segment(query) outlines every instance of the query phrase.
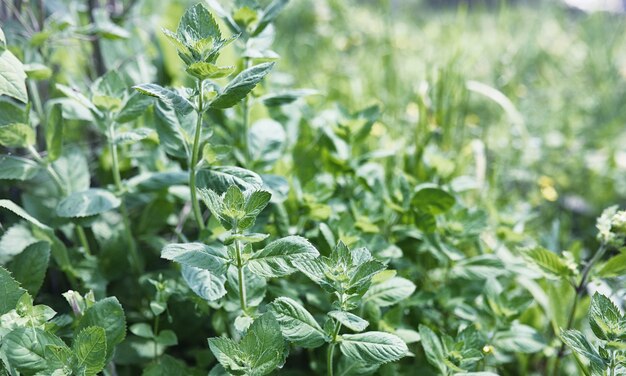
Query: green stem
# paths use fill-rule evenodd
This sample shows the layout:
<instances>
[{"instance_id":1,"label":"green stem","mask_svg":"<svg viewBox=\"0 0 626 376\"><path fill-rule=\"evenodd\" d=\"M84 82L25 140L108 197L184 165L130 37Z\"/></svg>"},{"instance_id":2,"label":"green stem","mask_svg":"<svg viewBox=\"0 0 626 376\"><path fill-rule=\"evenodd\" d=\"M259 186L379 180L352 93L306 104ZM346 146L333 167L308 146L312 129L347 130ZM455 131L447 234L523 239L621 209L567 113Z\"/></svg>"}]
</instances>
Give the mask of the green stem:
<instances>
[{"instance_id":1,"label":"green stem","mask_svg":"<svg viewBox=\"0 0 626 376\"><path fill-rule=\"evenodd\" d=\"M615 354L615 350L610 350L610 359L611 359L609 371L609 376L615 376L616 360Z\"/></svg>"},{"instance_id":2,"label":"green stem","mask_svg":"<svg viewBox=\"0 0 626 376\"><path fill-rule=\"evenodd\" d=\"M249 123L249 96L245 96L242 103L242 128L240 132L242 139L241 139L243 155L244 155L246 162L248 162L250 158L250 154L248 148L248 144L247 139ZM250 58L244 56L244 69L248 69L250 65Z\"/></svg>"},{"instance_id":3,"label":"green stem","mask_svg":"<svg viewBox=\"0 0 626 376\"><path fill-rule=\"evenodd\" d=\"M574 323L578 303L586 288L588 276L593 266L599 261L606 251L606 247L603 243L583 270L580 282L575 288L575 297L569 315L566 330L571 329ZM565 343L562 342L556 357L552 374L555 376L559 375L560 367L560 362L564 355L566 347Z\"/></svg>"},{"instance_id":4,"label":"green stem","mask_svg":"<svg viewBox=\"0 0 626 376\"><path fill-rule=\"evenodd\" d=\"M27 148L37 163L41 166L45 168L47 173L52 179L55 185L56 185L62 196L63 196L67 193L62 180L58 174L50 164L41 157L35 148L32 145Z\"/></svg>"},{"instance_id":5,"label":"green stem","mask_svg":"<svg viewBox=\"0 0 626 376\"><path fill-rule=\"evenodd\" d=\"M43 108L40 95L35 81L28 79L27 81L32 100L34 104L35 110L40 119L39 120L44 129L46 122L46 117Z\"/></svg>"},{"instance_id":6,"label":"green stem","mask_svg":"<svg viewBox=\"0 0 626 376\"><path fill-rule=\"evenodd\" d=\"M112 172L114 183L119 195L121 196L120 213L122 217L124 233L129 250L131 264L137 273L140 273L142 268L137 251L135 242L132 234L128 210L123 197L125 191L122 184L117 147L115 143L115 122L110 122L108 129L108 142L111 153L112 165Z\"/></svg>"},{"instance_id":7,"label":"green stem","mask_svg":"<svg viewBox=\"0 0 626 376\"><path fill-rule=\"evenodd\" d=\"M153 327L153 332L155 337L158 336L159 325L160 315L156 315ZM154 359L156 360L158 356L158 344L156 340L154 342Z\"/></svg>"},{"instance_id":8,"label":"green stem","mask_svg":"<svg viewBox=\"0 0 626 376\"><path fill-rule=\"evenodd\" d=\"M334 329L331 343L329 345L327 352L327 372L328 376L333 376L333 366L334 350L337 342L337 338L339 334L341 328L341 324L338 320L335 324L335 328Z\"/></svg>"},{"instance_id":9,"label":"green stem","mask_svg":"<svg viewBox=\"0 0 626 376\"><path fill-rule=\"evenodd\" d=\"M203 80L198 80L198 95L197 118L195 133L189 170L189 186L193 211L198 226L200 230L204 230L205 226L197 197L196 188L196 167L199 157L199 151L202 128L202 118L204 110L203 107Z\"/></svg>"},{"instance_id":10,"label":"green stem","mask_svg":"<svg viewBox=\"0 0 626 376\"><path fill-rule=\"evenodd\" d=\"M76 231L79 239L84 250L87 255L91 255L91 250L84 230L82 226L76 225Z\"/></svg>"},{"instance_id":11,"label":"green stem","mask_svg":"<svg viewBox=\"0 0 626 376\"><path fill-rule=\"evenodd\" d=\"M245 283L245 276L243 270L244 267L241 252L241 245L239 240L236 240L235 243L236 257L238 272L238 283L240 303L241 308L243 313L247 315L247 305L246 300L247 302Z\"/></svg>"}]
</instances>

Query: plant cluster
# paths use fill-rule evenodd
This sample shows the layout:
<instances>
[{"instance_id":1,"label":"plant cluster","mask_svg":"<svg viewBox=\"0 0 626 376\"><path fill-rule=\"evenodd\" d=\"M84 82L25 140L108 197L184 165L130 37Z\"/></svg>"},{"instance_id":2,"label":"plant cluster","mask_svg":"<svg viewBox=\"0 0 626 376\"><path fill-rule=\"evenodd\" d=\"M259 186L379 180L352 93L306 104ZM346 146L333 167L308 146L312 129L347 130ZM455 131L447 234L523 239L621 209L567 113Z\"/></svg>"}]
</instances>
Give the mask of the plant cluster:
<instances>
[{"instance_id":1,"label":"plant cluster","mask_svg":"<svg viewBox=\"0 0 626 376\"><path fill-rule=\"evenodd\" d=\"M184 11L175 30L147 31L140 10L158 11L148 4L112 0L111 9L65 0L48 8L31 3L9 10L10 19L0 32L0 182L1 235L0 242L0 375L266 375L270 374L383 375L476 375L553 374L617 375L625 372L626 319L618 307L618 286L626 269L626 212L610 206L597 220L597 251L576 243L565 252L524 232L525 220L514 213L493 213L493 204L479 194L485 184L485 144L475 139L469 146L451 130L457 122L442 110L467 100L463 82L451 72L442 72L437 91L420 93L420 118L411 147L396 142L389 121L400 110L398 105L320 106L317 90L296 88L292 79L274 71L280 58L271 45L279 28L275 23L289 1L235 0L227 7L215 0L192 5ZM507 110L509 104L489 87L473 81L466 88L495 99ZM449 160L449 151L461 147L458 158L472 159L471 173ZM168 53L175 50L178 60L172 73ZM430 129L434 123L451 127L442 132ZM551 182L543 180L544 195L550 195ZM391 100L395 92L391 84L383 94Z\"/></svg>"}]
</instances>

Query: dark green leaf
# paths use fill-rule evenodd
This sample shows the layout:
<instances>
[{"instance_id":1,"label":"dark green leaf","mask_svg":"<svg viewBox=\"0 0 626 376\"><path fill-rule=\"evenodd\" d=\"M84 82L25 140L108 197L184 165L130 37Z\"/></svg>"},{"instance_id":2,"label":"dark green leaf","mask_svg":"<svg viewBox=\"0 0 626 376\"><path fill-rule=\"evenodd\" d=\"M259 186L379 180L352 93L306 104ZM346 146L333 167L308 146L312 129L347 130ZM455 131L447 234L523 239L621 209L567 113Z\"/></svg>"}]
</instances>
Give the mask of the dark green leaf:
<instances>
[{"instance_id":1,"label":"dark green leaf","mask_svg":"<svg viewBox=\"0 0 626 376\"><path fill-rule=\"evenodd\" d=\"M24 181L32 179L40 170L40 166L35 162L28 159L6 155L0 155L0 179L11 180L19 180Z\"/></svg>"},{"instance_id":2,"label":"dark green leaf","mask_svg":"<svg viewBox=\"0 0 626 376\"><path fill-rule=\"evenodd\" d=\"M36 297L45 277L50 255L50 244L47 242L38 242L30 245L22 252L16 256L10 265L10 269L14 277L32 296Z\"/></svg>"},{"instance_id":3,"label":"dark green leaf","mask_svg":"<svg viewBox=\"0 0 626 376\"><path fill-rule=\"evenodd\" d=\"M162 258L174 261L186 265L207 270L217 275L223 275L226 271L229 260L226 250L223 246L211 246L200 243L180 243L176 244L168 244L162 249L161 256Z\"/></svg>"},{"instance_id":4,"label":"dark green leaf","mask_svg":"<svg viewBox=\"0 0 626 376\"><path fill-rule=\"evenodd\" d=\"M264 63L248 68L240 73L231 81L223 89L210 103L210 107L221 109L232 107L238 103L270 72L274 65L274 63Z\"/></svg>"}]
</instances>

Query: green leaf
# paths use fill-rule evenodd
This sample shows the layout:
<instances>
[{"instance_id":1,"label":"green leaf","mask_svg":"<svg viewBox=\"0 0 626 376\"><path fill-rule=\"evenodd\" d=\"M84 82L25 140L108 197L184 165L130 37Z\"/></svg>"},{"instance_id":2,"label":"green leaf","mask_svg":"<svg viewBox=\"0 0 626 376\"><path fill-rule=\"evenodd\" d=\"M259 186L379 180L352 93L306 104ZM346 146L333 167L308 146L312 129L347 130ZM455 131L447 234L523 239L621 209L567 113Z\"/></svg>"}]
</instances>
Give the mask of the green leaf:
<instances>
[{"instance_id":1,"label":"green leaf","mask_svg":"<svg viewBox=\"0 0 626 376\"><path fill-rule=\"evenodd\" d=\"M228 66L222 67L206 62L195 62L187 67L187 73L201 80L222 78L228 76L234 72L234 66Z\"/></svg>"},{"instance_id":2,"label":"green leaf","mask_svg":"<svg viewBox=\"0 0 626 376\"><path fill-rule=\"evenodd\" d=\"M386 269L386 265L385 265L378 261L374 260L369 260L359 265L353 273L348 284L349 287L347 291L351 293L353 292L358 293L364 293L370 286L372 277L376 274Z\"/></svg>"},{"instance_id":3,"label":"green leaf","mask_svg":"<svg viewBox=\"0 0 626 376\"><path fill-rule=\"evenodd\" d=\"M166 354L159 356L159 361L151 364L143 371L142 376L161 376L184 375L189 375L190 373L183 362L172 357Z\"/></svg>"},{"instance_id":4,"label":"green leaf","mask_svg":"<svg viewBox=\"0 0 626 376\"><path fill-rule=\"evenodd\" d=\"M180 158L188 158L190 151L191 135L197 119L197 114L193 112L183 115L175 111L172 107L160 102L155 107L155 128L159 137L160 144L169 155Z\"/></svg>"},{"instance_id":5,"label":"green leaf","mask_svg":"<svg viewBox=\"0 0 626 376\"><path fill-rule=\"evenodd\" d=\"M438 336L428 327L423 325L419 325L419 332L423 348L429 363L437 368L441 374L447 374L446 355L444 348Z\"/></svg>"},{"instance_id":6,"label":"green leaf","mask_svg":"<svg viewBox=\"0 0 626 376\"><path fill-rule=\"evenodd\" d=\"M44 351L45 358L48 362L47 368L45 372L54 376L56 376L55 372L56 370L66 368L71 369L74 358L73 353L71 349L65 345L61 346L53 345L47 345ZM64 372L61 376L67 376Z\"/></svg>"},{"instance_id":7,"label":"green leaf","mask_svg":"<svg viewBox=\"0 0 626 376\"><path fill-rule=\"evenodd\" d=\"M128 131L121 133L116 134L115 138L114 143L119 145L122 144L130 144L138 142L150 136L154 132L152 129L143 127L145 128L139 128Z\"/></svg>"},{"instance_id":8,"label":"green leaf","mask_svg":"<svg viewBox=\"0 0 626 376\"><path fill-rule=\"evenodd\" d=\"M264 249L253 254L248 261L248 266L251 271L256 274L267 278L284 276L292 273L297 270L293 265L293 261L307 259L315 258L319 256L317 249L304 238L297 236L289 236L269 243Z\"/></svg>"},{"instance_id":9,"label":"green leaf","mask_svg":"<svg viewBox=\"0 0 626 376\"><path fill-rule=\"evenodd\" d=\"M280 106L292 103L300 98L307 96L314 95L320 93L316 90L312 89L296 89L276 93L272 93L265 95L260 98L264 105L268 107L273 107Z\"/></svg>"},{"instance_id":10,"label":"green leaf","mask_svg":"<svg viewBox=\"0 0 626 376\"><path fill-rule=\"evenodd\" d=\"M78 320L77 331L92 326L98 326L103 328L106 333L106 359L110 359L116 345L122 342L126 335L126 323L123 309L116 297L108 297L97 302L92 306L86 310L84 315Z\"/></svg>"},{"instance_id":11,"label":"green leaf","mask_svg":"<svg viewBox=\"0 0 626 376\"><path fill-rule=\"evenodd\" d=\"M22 208L17 205L11 201L4 199L0 199L0 207L1 207L13 212L15 214L26 220L37 227L45 231L52 231L52 229L46 225L45 225L32 216Z\"/></svg>"},{"instance_id":12,"label":"green leaf","mask_svg":"<svg viewBox=\"0 0 626 376\"><path fill-rule=\"evenodd\" d=\"M239 344L240 348L246 355L249 360L250 375L266 375L284 364L287 352L284 340L281 333L281 329L279 324L275 317L270 313L265 313L254 321L244 336Z\"/></svg>"},{"instance_id":13,"label":"green leaf","mask_svg":"<svg viewBox=\"0 0 626 376\"><path fill-rule=\"evenodd\" d=\"M208 270L198 268L186 265L183 265L181 272L184 279L191 290L204 299L208 301L216 300L222 297L226 294L225 283L226 279L225 275L217 275Z\"/></svg>"},{"instance_id":14,"label":"green leaf","mask_svg":"<svg viewBox=\"0 0 626 376\"><path fill-rule=\"evenodd\" d=\"M0 95L7 95L25 103L28 103L28 96L25 83L26 75L22 62L8 50L4 49L0 49Z\"/></svg>"},{"instance_id":15,"label":"green leaf","mask_svg":"<svg viewBox=\"0 0 626 376\"><path fill-rule=\"evenodd\" d=\"M623 275L626 271L626 253L621 253L615 256L614 256L607 260L605 264L597 272L599 276L607 278L610 277L615 277Z\"/></svg>"},{"instance_id":16,"label":"green leaf","mask_svg":"<svg viewBox=\"0 0 626 376\"><path fill-rule=\"evenodd\" d=\"M548 277L557 278L564 278L574 274L573 272L568 266L565 261L554 253L542 247L536 247L523 253L530 261L541 269Z\"/></svg>"},{"instance_id":17,"label":"green leaf","mask_svg":"<svg viewBox=\"0 0 626 376\"><path fill-rule=\"evenodd\" d=\"M605 296L598 293L595 293L591 300L589 311L589 321L591 328L596 336L602 340L613 341L626 339L626 321L619 310L610 299Z\"/></svg>"},{"instance_id":18,"label":"green leaf","mask_svg":"<svg viewBox=\"0 0 626 376\"><path fill-rule=\"evenodd\" d=\"M87 217L100 214L116 208L120 206L121 200L107 190L94 188L85 191L77 192L71 194L60 202L56 209L58 217L73 218Z\"/></svg>"},{"instance_id":19,"label":"green leaf","mask_svg":"<svg viewBox=\"0 0 626 376\"><path fill-rule=\"evenodd\" d=\"M226 271L229 260L226 250L223 246L211 246L200 243L179 243L166 245L162 250L160 257L186 265L207 270L217 275L223 275Z\"/></svg>"},{"instance_id":20,"label":"green leaf","mask_svg":"<svg viewBox=\"0 0 626 376\"><path fill-rule=\"evenodd\" d=\"M151 98L150 98L137 92L131 94L128 98L123 105L121 109L115 118L116 122L120 124L132 121L141 116L150 105L152 102Z\"/></svg>"},{"instance_id":21,"label":"green leaf","mask_svg":"<svg viewBox=\"0 0 626 376\"><path fill-rule=\"evenodd\" d=\"M64 121L62 115L62 106L59 104L54 104L50 109L48 116L48 120L46 124L45 135L46 139L47 153L48 153L47 158L50 162L54 161L60 157L62 153L63 135L63 129Z\"/></svg>"},{"instance_id":22,"label":"green leaf","mask_svg":"<svg viewBox=\"0 0 626 376\"><path fill-rule=\"evenodd\" d=\"M223 367L232 374L239 375L244 374L247 367L244 360L245 355L236 342L228 338L218 337L216 338L209 338L208 341L209 347L214 356Z\"/></svg>"},{"instance_id":23,"label":"green leaf","mask_svg":"<svg viewBox=\"0 0 626 376\"><path fill-rule=\"evenodd\" d=\"M243 191L260 189L263 184L261 177L257 174L251 171L239 167L229 166L216 166L209 169L202 169L197 171L197 188L208 188L220 194L224 193L230 186L235 185Z\"/></svg>"},{"instance_id":24,"label":"green leaf","mask_svg":"<svg viewBox=\"0 0 626 376\"><path fill-rule=\"evenodd\" d=\"M11 271L14 277L32 296L36 296L42 284L45 277L50 255L50 243L41 241L30 245L22 252L16 256L10 265Z\"/></svg>"},{"instance_id":25,"label":"green leaf","mask_svg":"<svg viewBox=\"0 0 626 376\"><path fill-rule=\"evenodd\" d=\"M256 36L260 34L278 15L287 4L290 0L274 0L265 8L261 17L255 29L251 35Z\"/></svg>"},{"instance_id":26,"label":"green leaf","mask_svg":"<svg viewBox=\"0 0 626 376\"><path fill-rule=\"evenodd\" d=\"M373 331L356 334L345 334L341 336L340 348L342 353L347 357L353 360L368 363L385 363L395 361L409 354L407 346L400 338L390 333Z\"/></svg>"},{"instance_id":27,"label":"green leaf","mask_svg":"<svg viewBox=\"0 0 626 376\"><path fill-rule=\"evenodd\" d=\"M572 349L577 358L584 360L584 362L590 365L594 365L598 368L603 370L607 368L607 363L604 359L598 352L589 342L581 332L577 330L565 330L560 334L561 338L566 345Z\"/></svg>"},{"instance_id":28,"label":"green leaf","mask_svg":"<svg viewBox=\"0 0 626 376\"><path fill-rule=\"evenodd\" d=\"M0 145L8 147L28 147L34 145L36 136L34 129L28 125L23 123L14 123L8 125L0 126Z\"/></svg>"},{"instance_id":29,"label":"green leaf","mask_svg":"<svg viewBox=\"0 0 626 376\"><path fill-rule=\"evenodd\" d=\"M332 317L343 325L352 330L358 332L365 330L370 323L360 317L349 312L341 311L329 311L328 316Z\"/></svg>"},{"instance_id":30,"label":"green leaf","mask_svg":"<svg viewBox=\"0 0 626 376\"><path fill-rule=\"evenodd\" d=\"M412 202L413 206L422 211L435 215L444 213L454 206L456 200L452 195L438 188L426 187L417 191L413 197Z\"/></svg>"},{"instance_id":31,"label":"green leaf","mask_svg":"<svg viewBox=\"0 0 626 376\"><path fill-rule=\"evenodd\" d=\"M24 64L23 67L26 74L29 79L34 80L44 80L49 79L52 75L52 69L42 64L36 63L32 63L28 64Z\"/></svg>"},{"instance_id":32,"label":"green leaf","mask_svg":"<svg viewBox=\"0 0 626 376\"><path fill-rule=\"evenodd\" d=\"M245 214L239 221L239 229L246 229L251 227L254 225L256 218L268 204L271 199L271 193L266 191L258 190L251 193L246 199L244 210Z\"/></svg>"},{"instance_id":33,"label":"green leaf","mask_svg":"<svg viewBox=\"0 0 626 376\"><path fill-rule=\"evenodd\" d=\"M248 68L240 73L231 81L223 89L212 101L209 106L213 108L224 109L232 107L238 103L270 72L274 65L274 63L264 63Z\"/></svg>"},{"instance_id":34,"label":"green leaf","mask_svg":"<svg viewBox=\"0 0 626 376\"><path fill-rule=\"evenodd\" d=\"M46 369L48 363L45 357L46 347L50 345L64 347L65 343L61 339L54 335L37 328L28 327L30 328L19 328L12 331L2 338L2 349L7 359L11 365L24 374L31 375Z\"/></svg>"},{"instance_id":35,"label":"green leaf","mask_svg":"<svg viewBox=\"0 0 626 376\"><path fill-rule=\"evenodd\" d=\"M20 299L26 292L15 279L13 279L9 271L0 266L0 316L14 309Z\"/></svg>"},{"instance_id":36,"label":"green leaf","mask_svg":"<svg viewBox=\"0 0 626 376\"><path fill-rule=\"evenodd\" d=\"M32 179L40 170L40 166L35 162L28 159L6 155L0 155L0 179L9 180L17 180L24 181Z\"/></svg>"},{"instance_id":37,"label":"green leaf","mask_svg":"<svg viewBox=\"0 0 626 376\"><path fill-rule=\"evenodd\" d=\"M77 103L81 105L93 113L97 117L101 118L103 115L97 107L86 97L78 91L64 85L60 84L56 84L56 88L62 93L69 98L73 99Z\"/></svg>"},{"instance_id":38,"label":"green leaf","mask_svg":"<svg viewBox=\"0 0 626 376\"><path fill-rule=\"evenodd\" d=\"M155 342L163 346L174 346L178 344L178 339L174 331L170 330L163 330L155 337Z\"/></svg>"},{"instance_id":39,"label":"green leaf","mask_svg":"<svg viewBox=\"0 0 626 376\"><path fill-rule=\"evenodd\" d=\"M74 341L72 347L72 351L76 361L75 368L81 375L90 376L94 376L104 368L107 351L106 335L105 331L102 327L92 326L84 329L79 332Z\"/></svg>"},{"instance_id":40,"label":"green leaf","mask_svg":"<svg viewBox=\"0 0 626 376\"><path fill-rule=\"evenodd\" d=\"M290 298L286 297L279 297L272 302L269 307L279 323L283 335L288 341L305 348L315 348L324 344L327 340L325 333L313 317L302 305Z\"/></svg>"},{"instance_id":41,"label":"green leaf","mask_svg":"<svg viewBox=\"0 0 626 376\"><path fill-rule=\"evenodd\" d=\"M139 337L149 339L153 339L154 337L154 333L151 326L146 323L138 323L134 324L129 327L129 331L133 334Z\"/></svg>"},{"instance_id":42,"label":"green leaf","mask_svg":"<svg viewBox=\"0 0 626 376\"><path fill-rule=\"evenodd\" d=\"M253 161L260 162L267 164L276 162L282 155L283 148L287 140L287 135L282 125L275 120L267 119L262 119L253 124L248 133L248 145L250 157Z\"/></svg>"},{"instance_id":43,"label":"green leaf","mask_svg":"<svg viewBox=\"0 0 626 376\"><path fill-rule=\"evenodd\" d=\"M198 3L190 8L188 8L180 20L177 31L178 37L188 45L194 45L199 42L209 38L213 40L217 40L221 39L221 33L215 20L210 13L202 4Z\"/></svg>"},{"instance_id":44,"label":"green leaf","mask_svg":"<svg viewBox=\"0 0 626 376\"><path fill-rule=\"evenodd\" d=\"M297 260L292 263L297 269L308 277L314 282L326 289L332 291L332 286L327 279L326 275L330 272L326 264L318 258L317 259L301 260Z\"/></svg>"},{"instance_id":45,"label":"green leaf","mask_svg":"<svg viewBox=\"0 0 626 376\"><path fill-rule=\"evenodd\" d=\"M545 341L534 328L526 325L518 324L513 324L509 330L501 331L496 333L493 339L493 346L499 350L514 353L525 353L529 354L538 352L544 349L546 345Z\"/></svg>"},{"instance_id":46,"label":"green leaf","mask_svg":"<svg viewBox=\"0 0 626 376\"><path fill-rule=\"evenodd\" d=\"M172 107L175 111L183 115L186 115L194 111L193 105L185 98L174 91L165 88L155 84L143 84L132 87L142 94L158 98L167 105Z\"/></svg>"},{"instance_id":47,"label":"green leaf","mask_svg":"<svg viewBox=\"0 0 626 376\"><path fill-rule=\"evenodd\" d=\"M373 284L363 296L363 302L371 302L380 307L385 307L393 305L407 298L412 295L416 288L413 282L401 277L394 277L379 283Z\"/></svg>"}]
</instances>

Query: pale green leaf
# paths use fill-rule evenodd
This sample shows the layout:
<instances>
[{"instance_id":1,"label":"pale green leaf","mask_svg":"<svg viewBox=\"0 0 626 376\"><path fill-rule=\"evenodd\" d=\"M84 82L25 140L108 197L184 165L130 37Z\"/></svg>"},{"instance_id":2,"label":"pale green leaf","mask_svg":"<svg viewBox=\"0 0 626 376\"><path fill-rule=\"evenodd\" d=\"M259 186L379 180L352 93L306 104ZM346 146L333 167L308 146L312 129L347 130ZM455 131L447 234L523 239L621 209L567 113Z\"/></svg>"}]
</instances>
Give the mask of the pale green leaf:
<instances>
[{"instance_id":1,"label":"pale green leaf","mask_svg":"<svg viewBox=\"0 0 626 376\"><path fill-rule=\"evenodd\" d=\"M399 302L407 298L412 295L416 288L413 282L401 277L393 277L380 283L373 284L363 296L363 302L373 302L376 306L383 307L390 306Z\"/></svg>"},{"instance_id":2,"label":"pale green leaf","mask_svg":"<svg viewBox=\"0 0 626 376\"><path fill-rule=\"evenodd\" d=\"M45 350L48 345L53 345L62 347L66 345L61 339L54 335L37 328L19 328L12 331L2 338L3 347L3 351L11 365L24 374L34 374L39 371L46 369L48 363L45 357Z\"/></svg>"},{"instance_id":3,"label":"pale green leaf","mask_svg":"<svg viewBox=\"0 0 626 376\"><path fill-rule=\"evenodd\" d=\"M293 261L316 258L319 254L316 248L304 238L297 236L289 236L269 243L264 249L253 254L248 261L248 266L253 273L267 278L284 276L292 273L297 270L293 265Z\"/></svg>"},{"instance_id":4,"label":"pale green leaf","mask_svg":"<svg viewBox=\"0 0 626 376\"><path fill-rule=\"evenodd\" d=\"M85 191L77 192L71 194L60 202L56 209L57 215L61 217L72 218L86 217L100 214L116 208L120 206L121 200L107 190L94 188Z\"/></svg>"},{"instance_id":5,"label":"pale green leaf","mask_svg":"<svg viewBox=\"0 0 626 376\"><path fill-rule=\"evenodd\" d=\"M17 180L24 181L32 179L40 170L40 166L35 162L28 159L6 155L0 155L0 179L11 180Z\"/></svg>"},{"instance_id":6,"label":"pale green leaf","mask_svg":"<svg viewBox=\"0 0 626 376\"><path fill-rule=\"evenodd\" d=\"M142 94L158 98L164 103L173 108L177 112L183 115L186 115L190 113L194 110L193 105L185 98L174 91L155 84L143 84L132 87Z\"/></svg>"},{"instance_id":7,"label":"pale green leaf","mask_svg":"<svg viewBox=\"0 0 626 376\"><path fill-rule=\"evenodd\" d=\"M239 344L240 348L246 355L249 360L250 371L249 375L266 375L284 364L286 357L286 348L279 324L275 317L270 313L265 313L254 321L244 336Z\"/></svg>"},{"instance_id":8,"label":"pale green leaf","mask_svg":"<svg viewBox=\"0 0 626 376\"><path fill-rule=\"evenodd\" d=\"M626 322L623 316L619 310L611 300L605 296L598 293L595 293L591 300L591 304L589 310L589 321L591 328L596 336L602 340L613 341L626 338Z\"/></svg>"},{"instance_id":9,"label":"pale green leaf","mask_svg":"<svg viewBox=\"0 0 626 376\"><path fill-rule=\"evenodd\" d=\"M261 177L257 174L249 170L233 166L217 166L207 169L202 169L197 172L197 188L208 188L220 194L224 193L230 186L235 185L243 191L260 189L263 184Z\"/></svg>"},{"instance_id":10,"label":"pale green leaf","mask_svg":"<svg viewBox=\"0 0 626 376\"><path fill-rule=\"evenodd\" d=\"M446 355L444 348L438 336L428 327L424 325L419 325L419 332L423 348L429 363L437 368L441 374L447 374Z\"/></svg>"},{"instance_id":11,"label":"pale green leaf","mask_svg":"<svg viewBox=\"0 0 626 376\"><path fill-rule=\"evenodd\" d=\"M230 108L238 103L270 72L274 65L274 63L264 63L248 68L240 73L224 87L222 91L210 102L210 107L221 109Z\"/></svg>"},{"instance_id":12,"label":"pale green leaf","mask_svg":"<svg viewBox=\"0 0 626 376\"><path fill-rule=\"evenodd\" d=\"M373 331L356 334L345 334L341 336L340 348L342 353L347 357L353 360L368 363L385 363L395 361L409 354L407 346L400 338L390 333Z\"/></svg>"},{"instance_id":13,"label":"pale green leaf","mask_svg":"<svg viewBox=\"0 0 626 376\"><path fill-rule=\"evenodd\" d=\"M289 341L298 346L309 348L315 348L320 346L327 341L325 333L310 313L299 303L288 297L279 297L272 302L270 306L271 311L279 322L283 336Z\"/></svg>"},{"instance_id":14,"label":"pale green leaf","mask_svg":"<svg viewBox=\"0 0 626 376\"><path fill-rule=\"evenodd\" d=\"M328 315L336 320L346 327L356 332L360 332L366 329L369 324L369 322L362 318L356 315L349 312L341 311L329 311Z\"/></svg>"},{"instance_id":15,"label":"pale green leaf","mask_svg":"<svg viewBox=\"0 0 626 376\"><path fill-rule=\"evenodd\" d=\"M226 271L229 260L226 250L223 246L211 246L200 243L178 243L166 245L162 250L160 257L186 265L207 270L217 275L223 275Z\"/></svg>"},{"instance_id":16,"label":"pale green leaf","mask_svg":"<svg viewBox=\"0 0 626 376\"><path fill-rule=\"evenodd\" d=\"M64 120L61 113L63 113L61 103L52 105L48 114L48 119L46 123L45 136L48 156L47 157L48 161L54 161L60 157L62 153L63 136Z\"/></svg>"},{"instance_id":17,"label":"pale green leaf","mask_svg":"<svg viewBox=\"0 0 626 376\"><path fill-rule=\"evenodd\" d=\"M181 272L184 279L193 292L208 301L216 300L222 297L226 294L225 283L226 279L225 275L217 275L208 270L186 265L183 265Z\"/></svg>"},{"instance_id":18,"label":"pale green leaf","mask_svg":"<svg viewBox=\"0 0 626 376\"><path fill-rule=\"evenodd\" d=\"M8 147L28 147L34 145L36 136L34 129L28 125L23 123L14 123L6 125L0 126L0 145Z\"/></svg>"},{"instance_id":19,"label":"pale green leaf","mask_svg":"<svg viewBox=\"0 0 626 376\"><path fill-rule=\"evenodd\" d=\"M554 278L562 278L567 277L573 274L573 272L568 266L565 261L553 252L541 247L536 247L523 253L531 262L537 266L548 276Z\"/></svg>"},{"instance_id":20,"label":"pale green leaf","mask_svg":"<svg viewBox=\"0 0 626 376\"><path fill-rule=\"evenodd\" d=\"M546 345L545 341L535 329L529 326L520 324L514 324L507 330L501 331L496 333L493 339L493 345L497 350L514 353L535 353L544 349Z\"/></svg>"},{"instance_id":21,"label":"pale green leaf","mask_svg":"<svg viewBox=\"0 0 626 376\"><path fill-rule=\"evenodd\" d=\"M7 95L27 104L28 100L28 96L25 83L26 75L22 62L11 52L5 49L0 49L0 95Z\"/></svg>"}]
</instances>

